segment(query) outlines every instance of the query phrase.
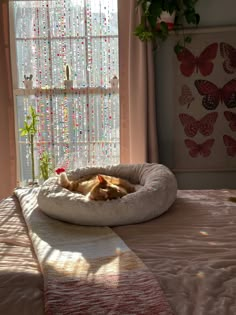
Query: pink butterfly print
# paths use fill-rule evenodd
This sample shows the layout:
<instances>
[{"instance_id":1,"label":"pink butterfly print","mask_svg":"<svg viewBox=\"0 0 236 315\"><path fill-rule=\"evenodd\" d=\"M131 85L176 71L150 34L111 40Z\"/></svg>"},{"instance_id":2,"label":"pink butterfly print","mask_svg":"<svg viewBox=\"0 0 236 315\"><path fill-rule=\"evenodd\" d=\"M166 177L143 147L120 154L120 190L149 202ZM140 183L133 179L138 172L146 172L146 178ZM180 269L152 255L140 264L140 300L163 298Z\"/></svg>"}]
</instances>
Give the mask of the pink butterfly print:
<instances>
[{"instance_id":1,"label":"pink butterfly print","mask_svg":"<svg viewBox=\"0 0 236 315\"><path fill-rule=\"evenodd\" d=\"M207 136L211 135L214 129L214 125L218 117L218 112L215 112L207 114L199 120L197 120L193 117L187 114L181 113L179 116L181 122L184 127L184 131L187 137L193 137L197 134L198 130L202 135Z\"/></svg>"},{"instance_id":2,"label":"pink butterfly print","mask_svg":"<svg viewBox=\"0 0 236 315\"><path fill-rule=\"evenodd\" d=\"M220 53L222 57L223 58L225 59L223 63L223 67L226 73L231 74L235 73L236 71L236 49L232 46L229 44L223 42L221 43L220 44Z\"/></svg>"},{"instance_id":3,"label":"pink butterfly print","mask_svg":"<svg viewBox=\"0 0 236 315\"><path fill-rule=\"evenodd\" d=\"M224 135L223 138L224 143L226 147L228 156L234 157L236 154L236 140L233 138L227 135Z\"/></svg>"},{"instance_id":4,"label":"pink butterfly print","mask_svg":"<svg viewBox=\"0 0 236 315\"><path fill-rule=\"evenodd\" d=\"M215 141L214 139L209 139L204 142L200 144L199 144L194 141L189 139L185 139L184 141L186 146L189 150L189 155L194 158L200 155L203 157L208 157L211 153L211 149Z\"/></svg>"},{"instance_id":5,"label":"pink butterfly print","mask_svg":"<svg viewBox=\"0 0 236 315\"><path fill-rule=\"evenodd\" d=\"M228 108L231 108L236 107L236 79L232 79L223 86L222 88L218 88L216 85L209 81L205 80L196 80L194 83L200 95L204 96L202 100L202 105L208 110L214 110L218 106L220 102L225 104Z\"/></svg>"},{"instance_id":6,"label":"pink butterfly print","mask_svg":"<svg viewBox=\"0 0 236 315\"><path fill-rule=\"evenodd\" d=\"M229 126L232 131L236 131L236 113L230 111L226 111L225 110L224 115L227 120L228 122L229 120Z\"/></svg>"},{"instance_id":7,"label":"pink butterfly print","mask_svg":"<svg viewBox=\"0 0 236 315\"><path fill-rule=\"evenodd\" d=\"M179 104L183 106L187 105L187 107L188 109L190 105L194 100L194 98L190 89L187 85L183 85L181 90L181 94L179 98Z\"/></svg>"},{"instance_id":8,"label":"pink butterfly print","mask_svg":"<svg viewBox=\"0 0 236 315\"><path fill-rule=\"evenodd\" d=\"M181 62L180 65L180 70L183 75L188 77L192 75L194 72L194 70L197 74L200 70L200 73L204 76L210 75L212 71L214 66L212 61L216 58L218 47L218 43L213 43L211 44L205 48L199 56L194 56L194 55L191 51L186 48L183 49L177 56L178 60Z\"/></svg>"}]
</instances>

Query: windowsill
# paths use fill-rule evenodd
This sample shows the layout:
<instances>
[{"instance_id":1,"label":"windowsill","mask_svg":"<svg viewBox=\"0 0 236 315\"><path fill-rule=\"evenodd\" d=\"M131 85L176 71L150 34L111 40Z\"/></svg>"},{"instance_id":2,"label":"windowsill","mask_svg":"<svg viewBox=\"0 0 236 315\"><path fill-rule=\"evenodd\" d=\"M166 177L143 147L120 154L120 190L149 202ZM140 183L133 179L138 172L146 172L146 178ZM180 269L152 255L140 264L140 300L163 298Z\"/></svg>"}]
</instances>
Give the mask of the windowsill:
<instances>
[{"instance_id":1,"label":"windowsill","mask_svg":"<svg viewBox=\"0 0 236 315\"><path fill-rule=\"evenodd\" d=\"M19 96L20 95L40 95L67 94L115 94L119 93L119 88L116 89L99 87L87 87L83 88L72 88L68 89L62 88L38 88L28 89L22 88L14 89L14 94Z\"/></svg>"}]
</instances>

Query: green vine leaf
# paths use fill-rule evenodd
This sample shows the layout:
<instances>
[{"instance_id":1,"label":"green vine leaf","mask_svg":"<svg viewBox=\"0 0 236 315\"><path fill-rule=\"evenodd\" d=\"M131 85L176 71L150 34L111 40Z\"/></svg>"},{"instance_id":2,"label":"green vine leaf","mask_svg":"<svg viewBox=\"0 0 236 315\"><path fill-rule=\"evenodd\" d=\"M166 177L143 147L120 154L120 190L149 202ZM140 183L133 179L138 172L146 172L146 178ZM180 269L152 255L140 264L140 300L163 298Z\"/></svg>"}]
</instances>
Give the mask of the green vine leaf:
<instances>
[{"instance_id":1,"label":"green vine leaf","mask_svg":"<svg viewBox=\"0 0 236 315\"><path fill-rule=\"evenodd\" d=\"M142 41L151 41L155 44L158 37L161 41L165 41L169 37L169 32L168 25L164 22L158 25L157 24L157 20L161 15L163 11L167 11L171 14L175 12L174 30L181 31L182 29L183 37L181 41L183 44L177 43L174 48L175 52L183 49L185 45L191 43L191 37L189 36L185 37L184 32L184 25L187 21L187 24L192 24L196 26L200 23L200 15L196 12L195 7L198 0L137 0L137 4L136 9L139 5L142 9L141 22L136 28L134 34Z\"/></svg>"},{"instance_id":2,"label":"green vine leaf","mask_svg":"<svg viewBox=\"0 0 236 315\"><path fill-rule=\"evenodd\" d=\"M32 179L34 183L35 177L34 157L34 137L37 132L37 127L38 119L39 115L38 115L32 105L29 108L29 113L26 117L26 119L24 122L24 127L19 129L21 137L22 136L27 136L30 146L31 157L32 171Z\"/></svg>"}]
</instances>

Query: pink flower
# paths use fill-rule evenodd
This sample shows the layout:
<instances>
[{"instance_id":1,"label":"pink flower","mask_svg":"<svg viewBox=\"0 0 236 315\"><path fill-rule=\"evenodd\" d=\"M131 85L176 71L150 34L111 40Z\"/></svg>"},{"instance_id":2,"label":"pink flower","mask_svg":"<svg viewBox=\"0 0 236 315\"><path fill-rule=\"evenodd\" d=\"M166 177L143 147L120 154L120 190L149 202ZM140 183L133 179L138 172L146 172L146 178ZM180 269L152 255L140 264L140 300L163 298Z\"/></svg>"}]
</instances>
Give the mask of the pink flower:
<instances>
[{"instance_id":1,"label":"pink flower","mask_svg":"<svg viewBox=\"0 0 236 315\"><path fill-rule=\"evenodd\" d=\"M65 169L63 168L57 168L55 171L57 174L58 175L63 172L65 172Z\"/></svg>"}]
</instances>

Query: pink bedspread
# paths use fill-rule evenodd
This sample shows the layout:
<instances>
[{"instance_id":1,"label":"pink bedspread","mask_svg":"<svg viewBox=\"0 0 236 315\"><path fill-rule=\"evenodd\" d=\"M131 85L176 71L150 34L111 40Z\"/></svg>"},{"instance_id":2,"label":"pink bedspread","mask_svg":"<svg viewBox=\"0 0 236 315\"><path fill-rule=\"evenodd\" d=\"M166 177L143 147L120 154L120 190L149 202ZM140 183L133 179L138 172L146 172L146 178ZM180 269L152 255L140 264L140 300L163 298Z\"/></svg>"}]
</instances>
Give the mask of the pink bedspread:
<instances>
[{"instance_id":1,"label":"pink bedspread","mask_svg":"<svg viewBox=\"0 0 236 315\"><path fill-rule=\"evenodd\" d=\"M107 314L112 315L134 314L151 315L174 315L156 278L137 256L126 245L119 236L108 227L81 226L74 224L70 224L50 218L42 212L38 206L37 199L39 188L29 189L17 189L15 193L19 199L23 214L36 255L40 265L44 280L45 300L45 311L47 315L103 315Z\"/></svg>"},{"instance_id":2,"label":"pink bedspread","mask_svg":"<svg viewBox=\"0 0 236 315\"><path fill-rule=\"evenodd\" d=\"M0 204L0 315L40 315L44 314L44 306L43 279L40 272L37 261L33 253L30 240L28 236L26 227L21 212L18 201L16 197L12 197L4 200Z\"/></svg>"},{"instance_id":3,"label":"pink bedspread","mask_svg":"<svg viewBox=\"0 0 236 315\"><path fill-rule=\"evenodd\" d=\"M177 200L168 212L154 220L141 224L117 227L113 229L142 260L158 279L176 315L236 315L236 307L236 204L229 201L229 196L236 196L236 190L232 191L223 190L191 191L179 191ZM14 197L1 202L0 207L0 314L9 315L44 314L43 285L37 262L30 247L30 242L20 212L19 205Z\"/></svg>"},{"instance_id":4,"label":"pink bedspread","mask_svg":"<svg viewBox=\"0 0 236 315\"><path fill-rule=\"evenodd\" d=\"M219 190L199 191L188 190L190 191L179 191L177 200L168 212L162 216L147 223L137 225L118 227L113 229L143 261L157 277L176 315L236 315L236 204L228 201L229 196L236 196L236 191Z\"/></svg>"}]
</instances>

